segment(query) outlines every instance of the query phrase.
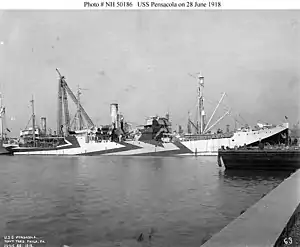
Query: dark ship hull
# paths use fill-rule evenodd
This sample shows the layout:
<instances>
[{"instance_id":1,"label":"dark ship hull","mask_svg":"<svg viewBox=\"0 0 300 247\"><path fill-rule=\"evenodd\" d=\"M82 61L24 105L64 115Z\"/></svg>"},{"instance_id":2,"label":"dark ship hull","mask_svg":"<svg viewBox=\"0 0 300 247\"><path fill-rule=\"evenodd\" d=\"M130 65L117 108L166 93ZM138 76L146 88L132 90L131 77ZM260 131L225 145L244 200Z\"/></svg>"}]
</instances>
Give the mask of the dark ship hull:
<instances>
[{"instance_id":1,"label":"dark ship hull","mask_svg":"<svg viewBox=\"0 0 300 247\"><path fill-rule=\"evenodd\" d=\"M221 163L223 163L226 169L245 170L295 170L300 168L300 150L296 148L290 148L286 149L272 149L242 150L219 150L219 158Z\"/></svg>"}]
</instances>

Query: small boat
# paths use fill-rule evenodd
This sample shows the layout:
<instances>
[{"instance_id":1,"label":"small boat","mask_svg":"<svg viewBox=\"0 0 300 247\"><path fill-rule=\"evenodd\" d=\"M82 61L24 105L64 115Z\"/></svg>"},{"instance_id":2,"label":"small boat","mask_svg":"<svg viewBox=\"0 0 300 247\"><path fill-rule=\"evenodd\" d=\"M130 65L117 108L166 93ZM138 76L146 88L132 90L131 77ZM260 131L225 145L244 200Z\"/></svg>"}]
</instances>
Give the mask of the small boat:
<instances>
[{"instance_id":1,"label":"small boat","mask_svg":"<svg viewBox=\"0 0 300 247\"><path fill-rule=\"evenodd\" d=\"M0 155L8 155L13 153L9 151L4 147L8 145L6 142L8 141L6 135L5 130L4 132L5 114L5 108L2 104L2 95L0 92Z\"/></svg>"},{"instance_id":2,"label":"small boat","mask_svg":"<svg viewBox=\"0 0 300 247\"><path fill-rule=\"evenodd\" d=\"M0 155L5 155L10 153L3 147L3 143L1 139L0 141Z\"/></svg>"}]
</instances>

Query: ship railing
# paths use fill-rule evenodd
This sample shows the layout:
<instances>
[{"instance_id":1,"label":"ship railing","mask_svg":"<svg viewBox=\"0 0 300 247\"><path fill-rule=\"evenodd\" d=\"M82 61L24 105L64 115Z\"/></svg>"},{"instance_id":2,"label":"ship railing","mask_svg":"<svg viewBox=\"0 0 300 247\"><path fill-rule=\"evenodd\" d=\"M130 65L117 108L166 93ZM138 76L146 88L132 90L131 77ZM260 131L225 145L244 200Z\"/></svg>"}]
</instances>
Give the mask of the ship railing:
<instances>
[{"instance_id":1,"label":"ship railing","mask_svg":"<svg viewBox=\"0 0 300 247\"><path fill-rule=\"evenodd\" d=\"M87 136L88 142L100 143L104 142L103 143L111 141L111 136L106 134L103 134L98 136L91 135L93 136Z\"/></svg>"},{"instance_id":2,"label":"ship railing","mask_svg":"<svg viewBox=\"0 0 300 247\"><path fill-rule=\"evenodd\" d=\"M273 145L269 143L265 143L264 147L263 145L263 150L299 150L300 148L300 146L295 145L277 144L273 144ZM220 150L257 150L261 149L257 146L250 146L244 145L246 146L236 146L233 148L221 146L222 147L218 149Z\"/></svg>"},{"instance_id":3,"label":"ship railing","mask_svg":"<svg viewBox=\"0 0 300 247\"><path fill-rule=\"evenodd\" d=\"M18 142L18 145L21 147L32 147L49 148L54 148L58 146L60 142L59 140L62 139L64 139L64 137L54 136L39 136L37 137L36 138L34 142L32 138L32 137L21 138Z\"/></svg>"},{"instance_id":4,"label":"ship railing","mask_svg":"<svg viewBox=\"0 0 300 247\"><path fill-rule=\"evenodd\" d=\"M203 140L216 139L229 138L233 136L233 133L224 133L220 134L221 133L217 134L207 134L201 135L203 134L191 135L185 135L183 138L184 141L195 140Z\"/></svg>"}]
</instances>

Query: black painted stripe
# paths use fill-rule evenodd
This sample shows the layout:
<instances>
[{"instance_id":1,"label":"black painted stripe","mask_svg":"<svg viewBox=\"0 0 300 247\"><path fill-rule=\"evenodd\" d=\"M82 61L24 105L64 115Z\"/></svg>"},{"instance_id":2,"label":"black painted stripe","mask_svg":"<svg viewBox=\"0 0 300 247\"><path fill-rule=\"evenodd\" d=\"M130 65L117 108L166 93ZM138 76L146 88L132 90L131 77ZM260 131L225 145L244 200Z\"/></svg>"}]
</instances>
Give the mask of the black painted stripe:
<instances>
[{"instance_id":1,"label":"black painted stripe","mask_svg":"<svg viewBox=\"0 0 300 247\"><path fill-rule=\"evenodd\" d=\"M145 151L145 153L128 154L124 154L124 156L172 156L182 154L194 153L192 151L179 142L175 142L173 143L178 149L174 150L170 150L153 152L149 152ZM100 151L91 152L83 154L77 154L79 155L90 156L94 156L106 154L114 154L118 155L117 153L128 151L136 149L143 149L142 147L136 146L132 144L121 142L120 144L124 145L126 147L112 149ZM121 155L123 154L118 154Z\"/></svg>"}]
</instances>

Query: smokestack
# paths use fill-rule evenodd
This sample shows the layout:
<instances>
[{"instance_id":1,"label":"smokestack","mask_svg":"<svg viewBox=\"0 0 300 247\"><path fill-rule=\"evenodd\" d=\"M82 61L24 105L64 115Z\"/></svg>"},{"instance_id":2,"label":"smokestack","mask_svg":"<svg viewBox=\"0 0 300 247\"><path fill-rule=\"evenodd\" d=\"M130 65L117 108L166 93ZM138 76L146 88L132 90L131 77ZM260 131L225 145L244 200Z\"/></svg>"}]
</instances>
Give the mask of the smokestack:
<instances>
[{"instance_id":1,"label":"smokestack","mask_svg":"<svg viewBox=\"0 0 300 247\"><path fill-rule=\"evenodd\" d=\"M227 124L226 127L226 132L229 133L230 131L229 127L231 126Z\"/></svg>"},{"instance_id":2,"label":"smokestack","mask_svg":"<svg viewBox=\"0 0 300 247\"><path fill-rule=\"evenodd\" d=\"M47 130L46 127L46 117L41 117L41 124L40 129L41 127L41 133L44 135L46 135Z\"/></svg>"},{"instance_id":3,"label":"smokestack","mask_svg":"<svg viewBox=\"0 0 300 247\"><path fill-rule=\"evenodd\" d=\"M119 116L120 126L121 130L124 131L124 126L125 128L124 123L124 116L120 114Z\"/></svg>"},{"instance_id":4,"label":"smokestack","mask_svg":"<svg viewBox=\"0 0 300 247\"><path fill-rule=\"evenodd\" d=\"M182 126L180 125L178 125L178 132L179 134L183 133Z\"/></svg>"},{"instance_id":5,"label":"smokestack","mask_svg":"<svg viewBox=\"0 0 300 247\"><path fill-rule=\"evenodd\" d=\"M115 125L115 128L119 128L119 124L117 123L119 123L118 110L118 104L116 103L112 103L110 106L110 111L112 124Z\"/></svg>"},{"instance_id":6,"label":"smokestack","mask_svg":"<svg viewBox=\"0 0 300 247\"><path fill-rule=\"evenodd\" d=\"M169 113L170 112L166 113L166 119L169 120L170 115L169 114Z\"/></svg>"}]
</instances>

